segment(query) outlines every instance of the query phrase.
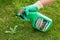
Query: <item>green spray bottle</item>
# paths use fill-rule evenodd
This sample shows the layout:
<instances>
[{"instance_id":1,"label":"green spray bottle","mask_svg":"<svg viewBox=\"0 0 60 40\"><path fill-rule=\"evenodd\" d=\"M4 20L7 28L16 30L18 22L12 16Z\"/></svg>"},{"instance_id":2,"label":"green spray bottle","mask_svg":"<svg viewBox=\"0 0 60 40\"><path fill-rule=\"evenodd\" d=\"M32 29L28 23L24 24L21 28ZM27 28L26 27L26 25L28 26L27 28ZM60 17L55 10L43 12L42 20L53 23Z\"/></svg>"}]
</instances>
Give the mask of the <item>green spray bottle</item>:
<instances>
[{"instance_id":1,"label":"green spray bottle","mask_svg":"<svg viewBox=\"0 0 60 40\"><path fill-rule=\"evenodd\" d=\"M28 21L32 21L32 27L38 30L43 32L47 32L51 27L52 23L52 19L49 18L42 14L38 12L38 8L36 6L32 5L26 7L20 8L24 11L20 12L22 10L19 10L19 14L18 12L17 16L20 16L20 20L23 21L24 20Z\"/></svg>"}]
</instances>

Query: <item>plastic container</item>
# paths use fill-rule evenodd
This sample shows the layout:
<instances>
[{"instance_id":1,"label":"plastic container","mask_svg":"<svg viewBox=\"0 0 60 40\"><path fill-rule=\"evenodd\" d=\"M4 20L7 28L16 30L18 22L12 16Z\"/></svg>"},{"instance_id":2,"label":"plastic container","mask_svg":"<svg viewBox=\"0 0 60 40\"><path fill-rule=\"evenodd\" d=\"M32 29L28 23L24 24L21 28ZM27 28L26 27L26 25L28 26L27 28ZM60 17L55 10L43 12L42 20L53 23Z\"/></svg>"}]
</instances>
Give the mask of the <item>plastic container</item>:
<instances>
[{"instance_id":1,"label":"plastic container","mask_svg":"<svg viewBox=\"0 0 60 40\"><path fill-rule=\"evenodd\" d=\"M51 27L52 23L52 19L51 19L46 16L41 14L42 13L37 12L38 10L38 8L36 6L32 5L28 6L23 8L22 7L23 11L20 15L18 14L16 15L21 17L19 18L27 21L32 21L32 27L38 30L43 32L47 32Z\"/></svg>"}]
</instances>

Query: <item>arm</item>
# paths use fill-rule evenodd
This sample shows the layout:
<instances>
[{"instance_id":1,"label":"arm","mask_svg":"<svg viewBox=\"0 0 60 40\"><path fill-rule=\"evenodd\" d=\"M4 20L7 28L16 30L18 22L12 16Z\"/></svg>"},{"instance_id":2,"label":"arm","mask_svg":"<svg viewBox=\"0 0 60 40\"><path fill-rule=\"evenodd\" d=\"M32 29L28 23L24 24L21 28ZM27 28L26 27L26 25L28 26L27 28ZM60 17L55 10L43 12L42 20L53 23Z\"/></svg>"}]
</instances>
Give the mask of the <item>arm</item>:
<instances>
[{"instance_id":1,"label":"arm","mask_svg":"<svg viewBox=\"0 0 60 40\"><path fill-rule=\"evenodd\" d=\"M26 9L30 11L30 12L34 12L38 11L38 9L42 8L48 4L54 2L56 0L38 0L37 2L32 5L26 7Z\"/></svg>"},{"instance_id":2,"label":"arm","mask_svg":"<svg viewBox=\"0 0 60 40\"><path fill-rule=\"evenodd\" d=\"M56 0L40 0L38 1L34 4L32 4L38 7L38 9L42 8L48 4L54 2Z\"/></svg>"},{"instance_id":3,"label":"arm","mask_svg":"<svg viewBox=\"0 0 60 40\"><path fill-rule=\"evenodd\" d=\"M55 1L56 0L40 0L38 1L32 5L25 7L24 8L29 11L34 12L35 12L39 9L42 8L48 4ZM21 13L22 13L23 10L22 9L18 12Z\"/></svg>"},{"instance_id":4,"label":"arm","mask_svg":"<svg viewBox=\"0 0 60 40\"><path fill-rule=\"evenodd\" d=\"M28 12L35 12L39 9L42 8L48 4L55 1L56 0L40 0L38 1L32 5L25 7L21 9L20 10L18 14L19 17L21 15L22 18L25 18L23 16L25 15L22 15L24 11L27 12L23 14L29 15L28 14ZM24 9L24 10L23 11L23 9Z\"/></svg>"}]
</instances>

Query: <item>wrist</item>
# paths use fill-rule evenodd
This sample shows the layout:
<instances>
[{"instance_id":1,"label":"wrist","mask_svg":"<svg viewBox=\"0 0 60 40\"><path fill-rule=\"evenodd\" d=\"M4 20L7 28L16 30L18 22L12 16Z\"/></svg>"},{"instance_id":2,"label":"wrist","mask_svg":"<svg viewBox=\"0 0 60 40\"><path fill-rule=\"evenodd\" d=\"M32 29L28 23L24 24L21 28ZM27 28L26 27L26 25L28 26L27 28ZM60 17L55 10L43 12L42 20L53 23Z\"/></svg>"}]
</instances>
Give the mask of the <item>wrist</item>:
<instances>
[{"instance_id":1,"label":"wrist","mask_svg":"<svg viewBox=\"0 0 60 40\"><path fill-rule=\"evenodd\" d=\"M34 3L34 7L35 5L38 9L43 8L43 3L42 5L41 1L36 1L38 2Z\"/></svg>"}]
</instances>

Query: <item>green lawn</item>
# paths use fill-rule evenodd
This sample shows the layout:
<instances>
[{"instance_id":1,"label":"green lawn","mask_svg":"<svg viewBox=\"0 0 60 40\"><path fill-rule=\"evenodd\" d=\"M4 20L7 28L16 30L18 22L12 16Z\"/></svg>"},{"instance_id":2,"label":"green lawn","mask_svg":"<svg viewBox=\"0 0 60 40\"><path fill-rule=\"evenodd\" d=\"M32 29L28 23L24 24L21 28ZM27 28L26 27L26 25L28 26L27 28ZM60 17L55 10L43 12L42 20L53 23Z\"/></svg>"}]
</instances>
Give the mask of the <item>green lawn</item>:
<instances>
[{"instance_id":1,"label":"green lawn","mask_svg":"<svg viewBox=\"0 0 60 40\"><path fill-rule=\"evenodd\" d=\"M38 11L52 19L53 21L53 25L50 31L46 33L38 32L40 31L35 30L32 28L30 23L25 21L21 23L20 22L19 18L16 18L15 14L16 15L17 8L18 9L25 6L35 3L37 0L32 0L34 1L30 0L0 0L0 40L8 40L6 39L11 40L60 40L60 0L58 0L55 2L49 5L48 5L42 9L41 9ZM15 27L13 26L18 25L17 29L16 34L7 34L6 35L5 30L9 30L10 27Z\"/></svg>"}]
</instances>

